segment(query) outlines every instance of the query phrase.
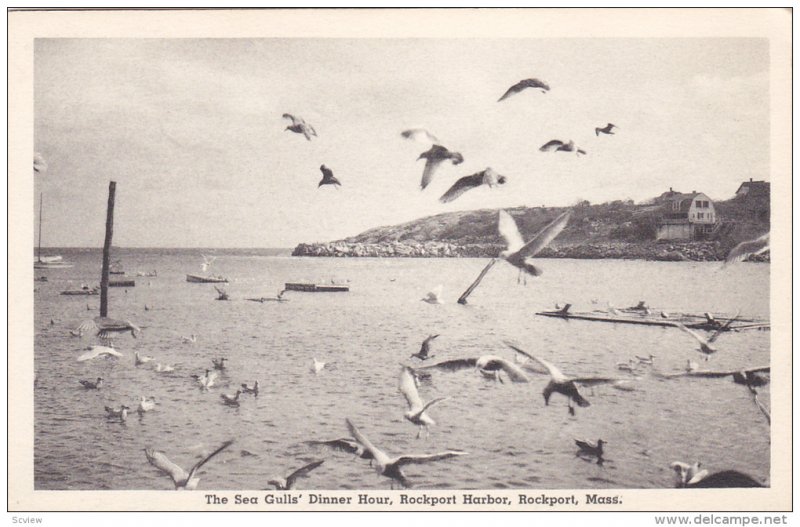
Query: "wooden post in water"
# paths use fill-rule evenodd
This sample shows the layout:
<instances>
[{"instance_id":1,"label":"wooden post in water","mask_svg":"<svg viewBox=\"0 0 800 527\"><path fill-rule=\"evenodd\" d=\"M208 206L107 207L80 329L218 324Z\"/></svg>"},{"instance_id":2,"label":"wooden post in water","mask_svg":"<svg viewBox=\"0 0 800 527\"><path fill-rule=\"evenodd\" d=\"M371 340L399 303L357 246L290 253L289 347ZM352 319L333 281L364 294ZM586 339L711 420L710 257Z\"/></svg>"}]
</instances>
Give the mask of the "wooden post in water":
<instances>
[{"instance_id":1,"label":"wooden post in water","mask_svg":"<svg viewBox=\"0 0 800 527\"><path fill-rule=\"evenodd\" d=\"M496 263L497 259L493 258L486 266L481 272L476 279L461 296L458 300L458 304L467 305L467 298L480 283L486 274L492 266Z\"/></svg>"},{"instance_id":2,"label":"wooden post in water","mask_svg":"<svg viewBox=\"0 0 800 527\"><path fill-rule=\"evenodd\" d=\"M100 316L104 317L108 317L108 297L110 252L113 234L113 221L116 181L110 181L109 186L106 226L101 276Z\"/></svg>"}]
</instances>

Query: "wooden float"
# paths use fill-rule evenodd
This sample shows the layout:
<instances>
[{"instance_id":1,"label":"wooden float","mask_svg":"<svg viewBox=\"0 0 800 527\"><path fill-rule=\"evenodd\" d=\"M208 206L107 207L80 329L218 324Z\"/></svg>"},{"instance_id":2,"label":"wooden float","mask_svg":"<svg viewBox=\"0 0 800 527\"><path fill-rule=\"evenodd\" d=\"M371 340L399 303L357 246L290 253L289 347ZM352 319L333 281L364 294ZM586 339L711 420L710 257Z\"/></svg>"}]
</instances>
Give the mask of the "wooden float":
<instances>
[{"instance_id":1,"label":"wooden float","mask_svg":"<svg viewBox=\"0 0 800 527\"><path fill-rule=\"evenodd\" d=\"M627 309L629 310L619 310L624 314L614 315L602 311L588 312L571 312L562 310L537 312L536 315L557 318L582 320L611 323L627 324L662 327L676 327L679 322L689 328L711 331L719 329L728 322L731 318L722 318L710 320L704 315L682 314L676 314L665 319L660 317L660 314L641 314L641 311ZM756 329L769 329L769 322L759 320L738 319L726 329L734 331Z\"/></svg>"},{"instance_id":2,"label":"wooden float","mask_svg":"<svg viewBox=\"0 0 800 527\"><path fill-rule=\"evenodd\" d=\"M95 288L96 289L89 289L67 290L63 291L59 294L70 296L91 296L98 295L99 291Z\"/></svg>"},{"instance_id":3,"label":"wooden float","mask_svg":"<svg viewBox=\"0 0 800 527\"><path fill-rule=\"evenodd\" d=\"M187 274L186 277L186 281L192 283L226 283L229 281L227 278L220 276L205 276L201 275Z\"/></svg>"},{"instance_id":4,"label":"wooden float","mask_svg":"<svg viewBox=\"0 0 800 527\"><path fill-rule=\"evenodd\" d=\"M108 284L109 287L135 287L135 280L110 280Z\"/></svg>"},{"instance_id":5,"label":"wooden float","mask_svg":"<svg viewBox=\"0 0 800 527\"><path fill-rule=\"evenodd\" d=\"M325 284L301 283L285 283L285 290L289 291L312 292L348 292L350 287L345 285Z\"/></svg>"}]
</instances>

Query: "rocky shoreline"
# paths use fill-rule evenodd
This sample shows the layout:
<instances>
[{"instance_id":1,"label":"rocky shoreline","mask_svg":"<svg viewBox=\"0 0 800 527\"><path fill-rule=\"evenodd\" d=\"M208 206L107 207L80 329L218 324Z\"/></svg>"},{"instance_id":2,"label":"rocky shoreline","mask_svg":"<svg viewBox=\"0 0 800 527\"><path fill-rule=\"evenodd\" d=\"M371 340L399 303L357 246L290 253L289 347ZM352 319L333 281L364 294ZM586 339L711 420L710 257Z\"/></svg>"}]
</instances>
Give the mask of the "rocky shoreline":
<instances>
[{"instance_id":1,"label":"rocky shoreline","mask_svg":"<svg viewBox=\"0 0 800 527\"><path fill-rule=\"evenodd\" d=\"M614 242L588 243L577 245L545 248L536 258L609 259L631 259L655 261L722 261L730 248L721 248L719 242L711 241L702 242L648 242L644 243ZM316 257L382 257L421 258L496 257L505 247L494 244L459 244L444 242L415 242L351 243L339 241L326 243L300 244L293 250L292 256ZM769 262L769 252L752 257L748 261Z\"/></svg>"}]
</instances>

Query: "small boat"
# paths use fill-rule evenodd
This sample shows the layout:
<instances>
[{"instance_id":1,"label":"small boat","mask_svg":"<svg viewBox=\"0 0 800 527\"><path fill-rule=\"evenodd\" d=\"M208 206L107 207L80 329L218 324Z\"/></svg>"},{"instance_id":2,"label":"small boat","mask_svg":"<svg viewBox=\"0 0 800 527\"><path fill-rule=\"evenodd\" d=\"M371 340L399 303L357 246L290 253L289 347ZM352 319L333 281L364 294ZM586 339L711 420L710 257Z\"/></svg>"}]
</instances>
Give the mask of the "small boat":
<instances>
[{"instance_id":1,"label":"small boat","mask_svg":"<svg viewBox=\"0 0 800 527\"><path fill-rule=\"evenodd\" d=\"M63 261L61 255L49 256L41 256L41 243L42 213L43 209L42 204L42 193L40 193L39 229L38 238L39 236L37 255L34 261L34 269L60 269L73 267L73 264L68 262Z\"/></svg>"},{"instance_id":2,"label":"small boat","mask_svg":"<svg viewBox=\"0 0 800 527\"><path fill-rule=\"evenodd\" d=\"M228 278L220 276L207 276L191 274L186 274L186 281L193 283L225 283L229 282Z\"/></svg>"},{"instance_id":3,"label":"small boat","mask_svg":"<svg viewBox=\"0 0 800 527\"><path fill-rule=\"evenodd\" d=\"M92 289L88 289L66 290L61 292L60 295L77 296L91 296L100 294L98 288L93 288Z\"/></svg>"},{"instance_id":4,"label":"small boat","mask_svg":"<svg viewBox=\"0 0 800 527\"><path fill-rule=\"evenodd\" d=\"M324 284L302 283L285 283L285 290L289 291L312 292L348 292L350 287L346 285Z\"/></svg>"},{"instance_id":5,"label":"small boat","mask_svg":"<svg viewBox=\"0 0 800 527\"><path fill-rule=\"evenodd\" d=\"M110 280L108 285L110 286L108 287L135 287L135 280Z\"/></svg>"}]
</instances>

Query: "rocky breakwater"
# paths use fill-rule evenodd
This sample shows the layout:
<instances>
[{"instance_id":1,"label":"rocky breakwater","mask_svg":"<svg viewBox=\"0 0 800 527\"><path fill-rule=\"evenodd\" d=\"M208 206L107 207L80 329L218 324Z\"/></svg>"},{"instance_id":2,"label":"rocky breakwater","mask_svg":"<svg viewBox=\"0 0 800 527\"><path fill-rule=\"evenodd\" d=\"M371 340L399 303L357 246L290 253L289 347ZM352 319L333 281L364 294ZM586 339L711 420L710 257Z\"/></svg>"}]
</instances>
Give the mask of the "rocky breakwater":
<instances>
[{"instance_id":1,"label":"rocky breakwater","mask_svg":"<svg viewBox=\"0 0 800 527\"><path fill-rule=\"evenodd\" d=\"M609 242L589 243L545 248L536 258L609 259L632 259L656 261L723 261L729 249L721 247L719 243L714 241L705 242ZM497 257L505 247L494 244L468 244L464 245L444 242L401 242L363 243L329 242L330 243L300 244L294 249L292 256L320 257L399 257L418 258L463 257ZM749 258L752 261L769 262L769 253Z\"/></svg>"}]
</instances>

